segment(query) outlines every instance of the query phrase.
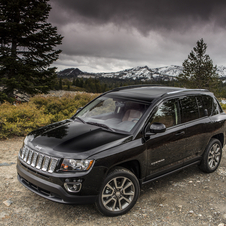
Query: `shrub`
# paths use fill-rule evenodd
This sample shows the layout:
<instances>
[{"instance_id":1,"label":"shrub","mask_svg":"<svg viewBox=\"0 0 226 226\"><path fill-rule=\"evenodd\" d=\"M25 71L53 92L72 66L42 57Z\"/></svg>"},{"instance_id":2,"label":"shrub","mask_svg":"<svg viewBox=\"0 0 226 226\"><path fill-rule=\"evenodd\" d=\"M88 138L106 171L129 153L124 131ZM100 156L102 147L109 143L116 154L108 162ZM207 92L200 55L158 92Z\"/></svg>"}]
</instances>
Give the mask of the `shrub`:
<instances>
[{"instance_id":1,"label":"shrub","mask_svg":"<svg viewBox=\"0 0 226 226\"><path fill-rule=\"evenodd\" d=\"M65 95L61 97L49 97L36 96L30 99L29 103L24 103L16 106L6 103L0 105L0 138L6 138L12 136L24 136L33 130L51 123L63 120L69 118L74 114L75 114L78 108L83 106L93 99L99 95L95 94L96 95L84 93L83 94L71 95Z\"/></svg>"}]
</instances>

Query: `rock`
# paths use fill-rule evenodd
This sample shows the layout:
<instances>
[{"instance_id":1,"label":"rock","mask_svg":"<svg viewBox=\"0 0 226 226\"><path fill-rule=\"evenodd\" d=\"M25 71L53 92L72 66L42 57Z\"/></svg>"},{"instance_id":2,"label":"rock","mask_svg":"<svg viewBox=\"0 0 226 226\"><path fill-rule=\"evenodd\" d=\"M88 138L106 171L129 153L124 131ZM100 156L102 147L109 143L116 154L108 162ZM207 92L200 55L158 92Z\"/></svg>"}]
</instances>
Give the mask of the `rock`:
<instances>
[{"instance_id":1,"label":"rock","mask_svg":"<svg viewBox=\"0 0 226 226\"><path fill-rule=\"evenodd\" d=\"M217 226L225 226L225 224L223 223L221 223Z\"/></svg>"},{"instance_id":2,"label":"rock","mask_svg":"<svg viewBox=\"0 0 226 226\"><path fill-rule=\"evenodd\" d=\"M7 200L3 202L5 205L9 207L13 202L11 200Z\"/></svg>"},{"instance_id":3,"label":"rock","mask_svg":"<svg viewBox=\"0 0 226 226\"><path fill-rule=\"evenodd\" d=\"M191 210L187 213L189 214L193 214L194 212L195 211Z\"/></svg>"},{"instance_id":4,"label":"rock","mask_svg":"<svg viewBox=\"0 0 226 226\"><path fill-rule=\"evenodd\" d=\"M11 166L12 164L16 164L14 163L10 162L12 163L0 163L0 166Z\"/></svg>"},{"instance_id":5,"label":"rock","mask_svg":"<svg viewBox=\"0 0 226 226\"><path fill-rule=\"evenodd\" d=\"M226 219L226 214L225 215L224 213L223 218Z\"/></svg>"}]
</instances>

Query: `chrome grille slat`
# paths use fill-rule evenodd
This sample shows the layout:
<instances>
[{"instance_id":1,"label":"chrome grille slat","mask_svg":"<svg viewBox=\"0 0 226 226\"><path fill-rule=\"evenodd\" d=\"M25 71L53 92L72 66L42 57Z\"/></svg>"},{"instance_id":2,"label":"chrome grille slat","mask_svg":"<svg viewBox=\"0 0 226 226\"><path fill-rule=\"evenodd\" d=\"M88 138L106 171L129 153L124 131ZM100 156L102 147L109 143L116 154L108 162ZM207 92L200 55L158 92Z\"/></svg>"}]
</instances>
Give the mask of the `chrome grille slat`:
<instances>
[{"instance_id":1,"label":"chrome grille slat","mask_svg":"<svg viewBox=\"0 0 226 226\"><path fill-rule=\"evenodd\" d=\"M29 149L27 147L25 150L25 154L23 159L26 163L27 159L29 153Z\"/></svg>"},{"instance_id":2,"label":"chrome grille slat","mask_svg":"<svg viewBox=\"0 0 226 226\"><path fill-rule=\"evenodd\" d=\"M31 163L33 152L31 149L29 152L29 154L27 162L28 164L32 164Z\"/></svg>"},{"instance_id":3,"label":"chrome grille slat","mask_svg":"<svg viewBox=\"0 0 226 226\"><path fill-rule=\"evenodd\" d=\"M38 154L37 152L34 152L32 161L31 166L33 167L37 166L36 165Z\"/></svg>"},{"instance_id":4,"label":"chrome grille slat","mask_svg":"<svg viewBox=\"0 0 226 226\"><path fill-rule=\"evenodd\" d=\"M54 158L53 159L52 157L51 162L49 166L48 172L52 173L55 169L58 161L58 159Z\"/></svg>"},{"instance_id":5,"label":"chrome grille slat","mask_svg":"<svg viewBox=\"0 0 226 226\"><path fill-rule=\"evenodd\" d=\"M34 151L26 146L25 146L21 149L20 154L20 160L28 165L29 165L32 167L45 172L53 173L57 165L59 159L55 158L42 154L38 153L39 152Z\"/></svg>"},{"instance_id":6,"label":"chrome grille slat","mask_svg":"<svg viewBox=\"0 0 226 226\"><path fill-rule=\"evenodd\" d=\"M36 167L37 169L41 169L42 165L43 157L44 157L41 153L38 158L38 161Z\"/></svg>"},{"instance_id":7,"label":"chrome grille slat","mask_svg":"<svg viewBox=\"0 0 226 226\"><path fill-rule=\"evenodd\" d=\"M25 152L25 147L23 147L20 153L20 156L23 160Z\"/></svg>"},{"instance_id":8,"label":"chrome grille slat","mask_svg":"<svg viewBox=\"0 0 226 226\"><path fill-rule=\"evenodd\" d=\"M42 168L43 171L47 171L50 159L48 156L45 156L45 157Z\"/></svg>"}]
</instances>

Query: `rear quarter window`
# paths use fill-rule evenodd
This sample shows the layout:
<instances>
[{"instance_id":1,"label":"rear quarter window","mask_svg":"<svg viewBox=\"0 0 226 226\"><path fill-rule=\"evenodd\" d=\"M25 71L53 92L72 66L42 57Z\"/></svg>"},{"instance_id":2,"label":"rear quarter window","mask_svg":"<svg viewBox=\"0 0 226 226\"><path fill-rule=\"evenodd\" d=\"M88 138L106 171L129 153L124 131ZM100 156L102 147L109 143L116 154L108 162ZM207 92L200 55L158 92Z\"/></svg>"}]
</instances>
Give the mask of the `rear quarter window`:
<instances>
[{"instance_id":1,"label":"rear quarter window","mask_svg":"<svg viewBox=\"0 0 226 226\"><path fill-rule=\"evenodd\" d=\"M213 113L211 114L215 115L223 112L223 111L219 103L216 99L217 98L213 98Z\"/></svg>"}]
</instances>

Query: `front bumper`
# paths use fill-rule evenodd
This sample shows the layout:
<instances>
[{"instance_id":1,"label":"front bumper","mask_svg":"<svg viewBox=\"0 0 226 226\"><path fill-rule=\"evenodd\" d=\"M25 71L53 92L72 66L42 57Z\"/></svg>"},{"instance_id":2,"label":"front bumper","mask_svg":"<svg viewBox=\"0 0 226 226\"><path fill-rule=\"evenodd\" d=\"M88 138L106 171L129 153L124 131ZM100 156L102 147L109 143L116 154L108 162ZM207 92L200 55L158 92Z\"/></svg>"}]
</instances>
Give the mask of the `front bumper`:
<instances>
[{"instance_id":1,"label":"front bumper","mask_svg":"<svg viewBox=\"0 0 226 226\"><path fill-rule=\"evenodd\" d=\"M86 204L93 203L97 200L97 195L91 195L69 194L61 185L53 183L47 180L40 178L40 177L33 174L21 164L19 160L18 159L17 167L18 179L21 184L31 191L43 197L56 202L68 204Z\"/></svg>"}]
</instances>

